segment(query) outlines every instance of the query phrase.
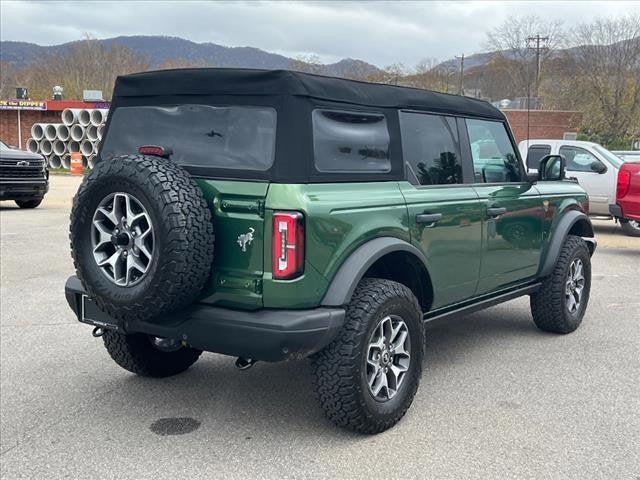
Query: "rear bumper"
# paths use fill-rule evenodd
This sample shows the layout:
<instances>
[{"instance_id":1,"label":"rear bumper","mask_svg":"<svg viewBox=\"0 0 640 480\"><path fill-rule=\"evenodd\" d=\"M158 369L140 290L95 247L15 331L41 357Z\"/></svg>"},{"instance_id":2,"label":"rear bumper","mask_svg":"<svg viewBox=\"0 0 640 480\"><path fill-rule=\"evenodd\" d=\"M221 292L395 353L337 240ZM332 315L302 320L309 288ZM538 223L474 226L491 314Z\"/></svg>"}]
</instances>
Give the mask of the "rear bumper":
<instances>
[{"instance_id":1,"label":"rear bumper","mask_svg":"<svg viewBox=\"0 0 640 480\"><path fill-rule=\"evenodd\" d=\"M49 191L49 184L47 180L16 181L6 180L0 180L0 200L9 200L25 198L42 197Z\"/></svg>"},{"instance_id":2,"label":"rear bumper","mask_svg":"<svg viewBox=\"0 0 640 480\"><path fill-rule=\"evenodd\" d=\"M609 211L612 216L619 218L623 218L635 220L640 220L640 214L635 214L631 213L626 209L623 210L622 206L615 204L611 204L609 207ZM638 206L637 210L640 211L640 206Z\"/></svg>"},{"instance_id":3,"label":"rear bumper","mask_svg":"<svg viewBox=\"0 0 640 480\"><path fill-rule=\"evenodd\" d=\"M345 310L341 308L319 308L307 310L281 310L265 309L254 311L240 311L197 304L184 311L152 322L126 321L122 322L94 309L90 320L83 317L83 297L86 293L79 279L75 276L68 278L65 288L65 295L71 308L81 322L115 330L124 333L143 333L159 337L178 339L197 349L218 353L249 358L256 360L275 361L303 358L315 353L332 341L344 323Z\"/></svg>"}]
</instances>

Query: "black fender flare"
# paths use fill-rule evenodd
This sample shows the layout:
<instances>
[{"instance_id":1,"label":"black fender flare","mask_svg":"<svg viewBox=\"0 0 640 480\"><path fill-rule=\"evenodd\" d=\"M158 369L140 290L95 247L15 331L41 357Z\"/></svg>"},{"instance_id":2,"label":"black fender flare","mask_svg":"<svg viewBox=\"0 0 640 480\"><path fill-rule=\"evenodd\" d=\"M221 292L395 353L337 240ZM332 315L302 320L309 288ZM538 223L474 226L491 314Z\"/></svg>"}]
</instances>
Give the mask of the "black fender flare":
<instances>
[{"instance_id":1,"label":"black fender flare","mask_svg":"<svg viewBox=\"0 0 640 480\"><path fill-rule=\"evenodd\" d=\"M551 274L568 235L573 226L580 221L586 221L589 227L585 240L590 243L589 248L591 256L594 252L596 247L596 242L593 236L593 228L588 216L584 213L576 210L570 210L563 215L555 229L552 237L549 242L547 253L539 273L538 277L545 277Z\"/></svg>"},{"instance_id":2,"label":"black fender flare","mask_svg":"<svg viewBox=\"0 0 640 480\"><path fill-rule=\"evenodd\" d=\"M408 252L416 256L423 264L428 273L426 258L420 250L406 241L393 237L379 237L365 243L356 249L343 263L333 278L321 302L321 306L340 306L348 304L357 285L371 266L386 254L398 251Z\"/></svg>"}]
</instances>

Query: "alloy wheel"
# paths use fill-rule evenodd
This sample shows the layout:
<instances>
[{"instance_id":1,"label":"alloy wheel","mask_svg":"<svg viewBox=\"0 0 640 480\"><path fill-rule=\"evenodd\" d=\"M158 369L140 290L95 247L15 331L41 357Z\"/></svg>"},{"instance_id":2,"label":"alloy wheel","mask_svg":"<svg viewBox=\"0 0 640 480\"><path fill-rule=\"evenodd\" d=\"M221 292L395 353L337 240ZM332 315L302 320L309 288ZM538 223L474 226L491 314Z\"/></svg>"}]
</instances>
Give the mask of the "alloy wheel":
<instances>
[{"instance_id":1,"label":"alloy wheel","mask_svg":"<svg viewBox=\"0 0 640 480\"><path fill-rule=\"evenodd\" d=\"M565 290L566 304L568 311L573 314L579 310L581 304L583 291L585 286L584 269L583 263L581 259L575 258L570 265L567 277Z\"/></svg>"},{"instance_id":2,"label":"alloy wheel","mask_svg":"<svg viewBox=\"0 0 640 480\"><path fill-rule=\"evenodd\" d=\"M128 287L136 284L144 278L152 263L155 244L153 226L149 214L141 202L134 196L128 193L118 192L109 195L100 202L94 213L92 223L92 239L93 257L102 273L111 281L117 285Z\"/></svg>"},{"instance_id":3,"label":"alloy wheel","mask_svg":"<svg viewBox=\"0 0 640 480\"><path fill-rule=\"evenodd\" d=\"M366 372L367 383L371 394L377 401L387 401L394 397L402 384L409 369L410 361L410 351L411 345L408 327L402 318L394 315L390 315L383 318L372 332L367 349Z\"/></svg>"}]
</instances>

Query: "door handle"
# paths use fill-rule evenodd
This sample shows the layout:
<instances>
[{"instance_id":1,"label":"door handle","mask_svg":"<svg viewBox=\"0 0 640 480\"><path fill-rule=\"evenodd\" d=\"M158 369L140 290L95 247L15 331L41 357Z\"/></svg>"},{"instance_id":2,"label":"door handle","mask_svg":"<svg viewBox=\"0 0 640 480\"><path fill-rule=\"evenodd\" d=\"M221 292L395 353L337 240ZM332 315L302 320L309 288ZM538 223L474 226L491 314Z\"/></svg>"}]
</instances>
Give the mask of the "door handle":
<instances>
[{"instance_id":1,"label":"door handle","mask_svg":"<svg viewBox=\"0 0 640 480\"><path fill-rule=\"evenodd\" d=\"M436 213L432 214L428 213L423 213L425 214L420 214L416 215L416 223L421 224L429 224L434 223L438 221L442 218L442 214L440 213Z\"/></svg>"},{"instance_id":2,"label":"door handle","mask_svg":"<svg viewBox=\"0 0 640 480\"><path fill-rule=\"evenodd\" d=\"M504 207L491 207L487 208L487 213L489 216L494 218L506 213L507 209Z\"/></svg>"}]
</instances>

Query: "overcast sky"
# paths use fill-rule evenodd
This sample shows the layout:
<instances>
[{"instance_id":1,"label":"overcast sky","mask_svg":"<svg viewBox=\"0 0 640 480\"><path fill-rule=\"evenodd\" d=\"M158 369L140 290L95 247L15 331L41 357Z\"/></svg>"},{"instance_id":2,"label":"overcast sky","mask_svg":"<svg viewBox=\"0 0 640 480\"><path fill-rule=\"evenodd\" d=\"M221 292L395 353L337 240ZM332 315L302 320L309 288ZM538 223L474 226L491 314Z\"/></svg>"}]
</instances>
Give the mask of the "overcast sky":
<instances>
[{"instance_id":1,"label":"overcast sky","mask_svg":"<svg viewBox=\"0 0 640 480\"><path fill-rule=\"evenodd\" d=\"M411 67L424 58L448 59L461 53L470 54L483 50L487 31L503 22L510 15L535 13L544 18L563 20L567 26L589 21L598 16L614 16L632 12L640 13L640 1L618 1L454 2L265 2L145 1L14 1L0 0L0 39L5 40L27 41L43 45L52 45L80 39L85 33L100 39L122 35L163 35L178 36L197 42L211 42L229 46L251 46L293 57L300 55L316 54L325 62L332 62L345 57L358 58L382 67L400 61Z\"/></svg>"}]
</instances>

